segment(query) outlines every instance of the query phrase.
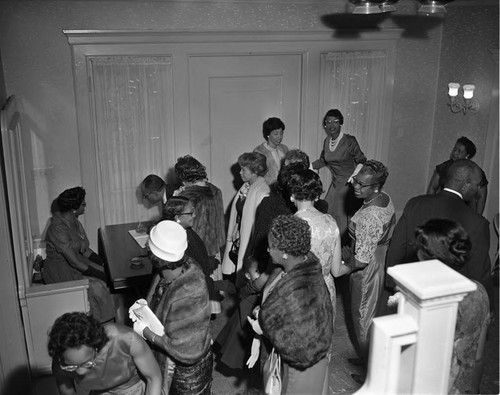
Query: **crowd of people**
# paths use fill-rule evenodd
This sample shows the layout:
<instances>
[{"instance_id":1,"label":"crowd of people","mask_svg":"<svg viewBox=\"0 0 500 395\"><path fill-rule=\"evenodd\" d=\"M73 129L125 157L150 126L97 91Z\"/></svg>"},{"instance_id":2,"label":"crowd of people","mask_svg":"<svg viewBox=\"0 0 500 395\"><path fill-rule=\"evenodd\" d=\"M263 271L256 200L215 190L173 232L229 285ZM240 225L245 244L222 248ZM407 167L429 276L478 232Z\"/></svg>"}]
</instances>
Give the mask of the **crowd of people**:
<instances>
[{"instance_id":1,"label":"crowd of people","mask_svg":"<svg viewBox=\"0 0 500 395\"><path fill-rule=\"evenodd\" d=\"M387 266L436 258L476 282L478 289L459 304L449 393L478 393L482 348L493 302L489 257L489 222L481 216L487 194L485 173L471 160L476 147L465 137L458 139L449 161L438 166L426 194L409 199L398 222L391 197L383 189L390 171L378 160L367 160L355 137L341 131L344 119L338 108L326 112L322 123L326 136L320 158L311 162L306 152L283 145L285 125L279 118L270 118L263 123L264 143L238 157L242 184L232 200L227 227L221 190L209 182L205 166L189 154L178 159L174 167L176 184L167 183L160 177L150 173L139 186L144 200L163 209L161 217L149 230L148 250L154 269L149 290L129 308L130 327L114 322L115 310L103 268L104 260L91 250L84 230L77 217L85 212L85 190L79 186L60 193L46 236L47 256L42 274L46 283L89 278L90 314L68 312L56 320L49 334L49 352L53 359L53 372L61 394L76 394L79 388L101 394L210 394L214 358L232 370L251 370L266 393L297 394L328 394L329 365L335 345L333 340L337 302L336 278L348 276L350 315L357 358L348 359L351 364L367 367L371 325L374 317L389 312L384 296L398 291L386 272ZM221 311L221 300L230 293L238 300L237 307L215 340L211 338L211 323ZM328 184L323 184L317 170L324 167L329 172ZM472 316L481 321L480 327L467 325ZM363 383L364 375L353 375L353 380Z\"/></svg>"}]
</instances>

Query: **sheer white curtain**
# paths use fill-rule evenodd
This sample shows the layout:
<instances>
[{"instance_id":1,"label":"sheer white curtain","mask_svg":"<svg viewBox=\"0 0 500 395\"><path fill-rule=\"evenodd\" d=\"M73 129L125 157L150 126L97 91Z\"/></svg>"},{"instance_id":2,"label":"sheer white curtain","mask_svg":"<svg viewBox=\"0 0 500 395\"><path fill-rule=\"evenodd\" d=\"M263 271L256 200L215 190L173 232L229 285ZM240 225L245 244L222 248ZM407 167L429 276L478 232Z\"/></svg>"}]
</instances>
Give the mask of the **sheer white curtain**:
<instances>
[{"instance_id":1,"label":"sheer white curtain","mask_svg":"<svg viewBox=\"0 0 500 395\"><path fill-rule=\"evenodd\" d=\"M147 174L154 173L164 178L169 167L173 165L173 112L172 89L172 65L170 56L108 56L90 58L93 106L96 136L96 155L98 162L98 170L100 209L106 225L150 219L158 214L158 210L144 207L138 186Z\"/></svg>"},{"instance_id":2,"label":"sheer white curtain","mask_svg":"<svg viewBox=\"0 0 500 395\"><path fill-rule=\"evenodd\" d=\"M361 148L369 159L374 158L377 151L378 134L384 126L384 110L386 91L386 83L387 55L385 51L376 50L372 51L350 51L332 52L322 55L322 117L329 109L338 108L344 116L343 132L356 136Z\"/></svg>"}]
</instances>

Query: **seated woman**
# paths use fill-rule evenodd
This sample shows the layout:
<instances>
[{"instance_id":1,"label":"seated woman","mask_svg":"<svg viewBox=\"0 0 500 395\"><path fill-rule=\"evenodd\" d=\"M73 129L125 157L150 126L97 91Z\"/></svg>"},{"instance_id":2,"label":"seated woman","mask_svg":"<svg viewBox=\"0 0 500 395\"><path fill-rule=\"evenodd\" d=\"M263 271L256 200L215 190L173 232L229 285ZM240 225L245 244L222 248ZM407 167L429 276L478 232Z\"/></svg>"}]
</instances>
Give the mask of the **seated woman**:
<instances>
[{"instance_id":1,"label":"seated woman","mask_svg":"<svg viewBox=\"0 0 500 395\"><path fill-rule=\"evenodd\" d=\"M178 158L174 168L177 182L181 183L181 187L173 194L187 197L194 205L193 229L203 241L206 247L209 256L220 259L221 250L225 245L226 240L224 208L222 197L222 193L218 187L208 182L207 177L206 168L196 159L189 155ZM220 268L219 273L215 279L221 279Z\"/></svg>"},{"instance_id":2,"label":"seated woman","mask_svg":"<svg viewBox=\"0 0 500 395\"><path fill-rule=\"evenodd\" d=\"M362 361L350 360L350 362L366 365L368 359L369 341L369 330L373 319L379 308L385 281L385 257L395 223L395 212L391 198L382 189L388 176L388 170L382 163L374 160L368 160L363 166L357 175L353 177L354 194L358 199L362 199L363 204L352 218L349 224L349 235L351 239L351 247L345 246L342 250L343 259L352 272L350 277L351 313L357 351ZM360 382L359 376L353 375L354 380Z\"/></svg>"},{"instance_id":3,"label":"seated woman","mask_svg":"<svg viewBox=\"0 0 500 395\"><path fill-rule=\"evenodd\" d=\"M477 288L474 292L470 293L459 303L455 331L454 344L451 364L449 386L449 394L478 394L483 367L482 354L488 326L490 321L489 314L489 299L485 289L478 281L472 280L476 284ZM453 269L458 271L469 259L471 248L471 241L465 230L456 222L445 219L432 219L416 229L415 234L418 250L417 254L420 260L437 259Z\"/></svg>"},{"instance_id":4,"label":"seated woman","mask_svg":"<svg viewBox=\"0 0 500 395\"><path fill-rule=\"evenodd\" d=\"M156 271L147 298L147 303L164 327L164 332L162 336L155 334L141 316L134 324L134 330L155 346L155 355L163 375L162 390L164 394L188 394L211 395L213 357L211 346L210 320L211 313L206 279L200 266L190 257L185 254L187 246L187 233L181 225L173 221L161 221L151 229L149 243Z\"/></svg>"},{"instance_id":5,"label":"seated woman","mask_svg":"<svg viewBox=\"0 0 500 395\"><path fill-rule=\"evenodd\" d=\"M93 317L81 312L64 313L56 320L49 334L48 350L52 360L52 370L60 395L75 395L84 391L94 393L114 395L161 395L161 372L152 352L145 341L131 329L121 325L111 324L102 325Z\"/></svg>"},{"instance_id":6,"label":"seated woman","mask_svg":"<svg viewBox=\"0 0 500 395\"><path fill-rule=\"evenodd\" d=\"M280 215L273 220L269 234L269 253L278 268L269 279L264 289L261 307L257 314L259 328L256 322L252 324L257 331L261 330L265 341L270 343L270 347L265 347L269 351L273 348L281 358L283 367L282 394L322 394L328 392L328 363L327 354L331 346L333 327L333 312L329 293L323 277L321 265L315 255L311 253L311 232L308 223L299 217L291 215Z\"/></svg>"},{"instance_id":7,"label":"seated woman","mask_svg":"<svg viewBox=\"0 0 500 395\"><path fill-rule=\"evenodd\" d=\"M267 173L266 157L259 153L254 152L252 153L243 153L238 159L238 163L241 168L240 174L241 178L244 183L235 196L232 203L228 227L226 247L222 264L223 274L228 275L236 274L236 280L237 284L242 281L241 271L243 260L247 250L254 225L256 212L257 208L265 196L269 195L269 187L263 177Z\"/></svg>"},{"instance_id":8,"label":"seated woman","mask_svg":"<svg viewBox=\"0 0 500 395\"><path fill-rule=\"evenodd\" d=\"M89 248L89 242L82 224L78 221L78 216L85 212L85 190L79 186L66 190L59 195L56 201L58 211L54 212L46 233L45 241L47 254L42 273L43 279L46 284L77 280L88 278L89 282L89 293L90 313L100 322L105 322L111 320L115 317L115 307L110 292L105 283L106 277L103 267L103 260Z\"/></svg>"},{"instance_id":9,"label":"seated woman","mask_svg":"<svg viewBox=\"0 0 500 395\"><path fill-rule=\"evenodd\" d=\"M467 159L471 160L476 154L476 148L473 142L466 137L460 137L457 140L450 154L450 159L438 165L437 165L430 182L427 190L427 194L432 194L440 192L443 189L447 171L450 165L455 161L459 159ZM482 175L482 179L477 193L474 199L466 203L481 216L484 211L488 190L488 181L484 172L481 169Z\"/></svg>"},{"instance_id":10,"label":"seated woman","mask_svg":"<svg viewBox=\"0 0 500 395\"><path fill-rule=\"evenodd\" d=\"M288 147L281 143L284 135L285 125L279 118L272 117L263 122L262 133L265 141L254 149L254 151L263 154L266 158L267 172L264 177L269 186L276 181L281 165L283 158L288 151Z\"/></svg>"},{"instance_id":11,"label":"seated woman","mask_svg":"<svg viewBox=\"0 0 500 395\"><path fill-rule=\"evenodd\" d=\"M329 291L333 309L333 318L335 321L336 305L336 292L335 288L334 277L338 277L350 272L349 268L342 264L340 237L339 229L334 219L328 214L323 214L314 207L314 203L319 197L323 190L323 187L318 174L311 170L306 169L291 176L288 182L288 188L291 195L291 199L298 209L295 215L307 221L311 229L311 250L319 260L321 265L325 282Z\"/></svg>"},{"instance_id":12,"label":"seated woman","mask_svg":"<svg viewBox=\"0 0 500 395\"><path fill-rule=\"evenodd\" d=\"M177 222L186 230L188 244L185 254L194 259L201 267L205 276L207 283L213 314L218 314L221 310L220 303L214 289L214 282L211 275L215 268L216 260L209 257L206 247L202 240L196 232L192 229L196 216L194 206L188 198L183 196L174 196L169 199L164 207L161 220L168 220Z\"/></svg>"}]
</instances>

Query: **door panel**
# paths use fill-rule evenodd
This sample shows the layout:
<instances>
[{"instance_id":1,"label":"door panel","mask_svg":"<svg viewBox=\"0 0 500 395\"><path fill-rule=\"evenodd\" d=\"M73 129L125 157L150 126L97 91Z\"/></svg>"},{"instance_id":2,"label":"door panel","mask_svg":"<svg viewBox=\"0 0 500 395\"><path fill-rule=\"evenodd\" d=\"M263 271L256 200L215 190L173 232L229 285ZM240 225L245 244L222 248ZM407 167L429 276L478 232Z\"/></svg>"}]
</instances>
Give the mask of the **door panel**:
<instances>
[{"instance_id":1,"label":"door panel","mask_svg":"<svg viewBox=\"0 0 500 395\"><path fill-rule=\"evenodd\" d=\"M262 124L265 119L275 116L281 118L286 126L283 143L294 148L299 146L299 138L301 105L301 83L302 55L267 55L191 57L189 61L189 75L190 87L189 94L191 129L191 153L206 165L210 180L222 190L226 208L241 182L238 173L237 159L243 152L250 152L263 141Z\"/></svg>"}]
</instances>

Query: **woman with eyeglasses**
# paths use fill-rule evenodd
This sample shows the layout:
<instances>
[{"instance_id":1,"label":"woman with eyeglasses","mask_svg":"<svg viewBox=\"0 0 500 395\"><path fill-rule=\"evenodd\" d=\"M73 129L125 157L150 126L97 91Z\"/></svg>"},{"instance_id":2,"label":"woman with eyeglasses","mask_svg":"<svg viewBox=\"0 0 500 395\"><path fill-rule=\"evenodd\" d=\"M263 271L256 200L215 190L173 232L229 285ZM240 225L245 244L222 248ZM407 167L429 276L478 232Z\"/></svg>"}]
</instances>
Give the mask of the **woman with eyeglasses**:
<instances>
[{"instance_id":1,"label":"woman with eyeglasses","mask_svg":"<svg viewBox=\"0 0 500 395\"><path fill-rule=\"evenodd\" d=\"M330 109L325 115L323 119L323 127L327 136L324 141L323 148L320 158L312 163L313 169L319 169L327 166L332 180L325 197L328 204L328 212L336 221L340 231L341 237L344 238L347 230L348 216L350 216L360 207L350 192L348 181L355 171L360 169L361 165L366 161L366 157L360 148L355 136L343 133L340 129L344 122L344 118L341 112L337 109Z\"/></svg>"},{"instance_id":2,"label":"woman with eyeglasses","mask_svg":"<svg viewBox=\"0 0 500 395\"><path fill-rule=\"evenodd\" d=\"M115 318L115 306L106 282L107 278L103 267L104 263L103 259L90 249L86 232L77 217L85 213L86 204L85 199L86 191L81 187L75 187L66 190L59 195L55 202L54 212L47 230L45 239L47 256L45 260L42 272L43 281L47 284L78 280L85 278L89 280L89 293L90 313L101 322L106 322Z\"/></svg>"},{"instance_id":3,"label":"woman with eyeglasses","mask_svg":"<svg viewBox=\"0 0 500 395\"><path fill-rule=\"evenodd\" d=\"M203 241L193 228L193 224L196 217L195 209L193 204L187 197L181 196L174 196L167 201L163 210L161 221L166 220L174 221L180 224L186 230L187 238L187 248L185 254L195 260L201 267L207 281L212 310L213 314L219 313L221 308L216 305L219 303L214 287L214 282L210 275L216 267L217 261L209 257L206 247Z\"/></svg>"},{"instance_id":4,"label":"woman with eyeglasses","mask_svg":"<svg viewBox=\"0 0 500 395\"><path fill-rule=\"evenodd\" d=\"M385 258L390 239L395 225L395 210L390 196L382 190L388 175L388 170L382 163L374 160L368 160L363 166L357 175L353 177L352 182L355 196L363 202L361 207L349 221L349 234L351 241L351 245L342 247L342 257L345 263L351 270L350 279L351 313L356 341L355 346L361 360L353 359L349 362L360 365L366 365L368 356L369 328L381 302L381 298L384 287L385 271Z\"/></svg>"},{"instance_id":5,"label":"woman with eyeglasses","mask_svg":"<svg viewBox=\"0 0 500 395\"><path fill-rule=\"evenodd\" d=\"M52 369L60 395L75 395L84 391L94 394L109 395L161 395L161 372L151 350L145 341L130 328L121 325L111 324L102 325L93 317L81 312L64 313L57 319L51 329L49 335L48 351L52 359Z\"/></svg>"}]
</instances>

